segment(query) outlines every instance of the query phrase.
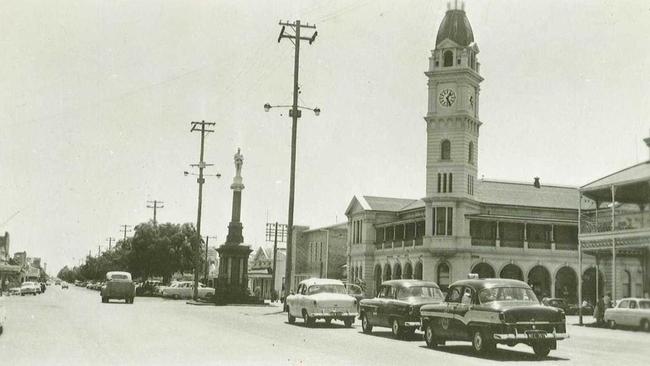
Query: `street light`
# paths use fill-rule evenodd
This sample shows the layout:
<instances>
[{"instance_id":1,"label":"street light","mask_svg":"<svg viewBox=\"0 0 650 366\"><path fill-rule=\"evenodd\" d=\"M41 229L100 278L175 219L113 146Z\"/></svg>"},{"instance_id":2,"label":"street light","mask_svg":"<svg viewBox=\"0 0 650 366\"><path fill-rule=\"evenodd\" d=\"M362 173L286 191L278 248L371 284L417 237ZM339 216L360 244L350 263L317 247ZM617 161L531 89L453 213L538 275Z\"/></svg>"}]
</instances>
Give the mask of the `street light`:
<instances>
[{"instance_id":1,"label":"street light","mask_svg":"<svg viewBox=\"0 0 650 366\"><path fill-rule=\"evenodd\" d=\"M300 119L301 115L300 109L309 110L313 111L316 116L319 116L321 111L319 107L312 108L301 106L295 106L298 110L298 119L299 117ZM269 112L271 108L284 107L293 108L293 106L289 105L270 105L269 103L265 103L267 104L264 104L264 108L265 112ZM290 113L289 114L291 118L292 116L292 109L290 109Z\"/></svg>"}]
</instances>

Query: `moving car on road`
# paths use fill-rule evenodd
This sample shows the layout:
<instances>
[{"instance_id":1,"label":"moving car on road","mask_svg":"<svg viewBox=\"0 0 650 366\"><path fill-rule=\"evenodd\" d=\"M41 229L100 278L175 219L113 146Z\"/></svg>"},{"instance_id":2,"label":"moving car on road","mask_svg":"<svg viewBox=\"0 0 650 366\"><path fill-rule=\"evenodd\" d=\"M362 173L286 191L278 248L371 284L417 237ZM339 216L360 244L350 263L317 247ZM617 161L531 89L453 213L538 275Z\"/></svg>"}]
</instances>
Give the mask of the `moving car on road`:
<instances>
[{"instance_id":1,"label":"moving car on road","mask_svg":"<svg viewBox=\"0 0 650 366\"><path fill-rule=\"evenodd\" d=\"M328 324L334 319L343 321L346 327L351 327L357 314L357 300L348 294L344 284L340 280L330 279L310 278L299 283L296 293L287 296L286 303L286 310L288 314L288 320L289 324L293 324L297 317L302 318L306 326L312 327L317 319L323 319Z\"/></svg>"},{"instance_id":2,"label":"moving car on road","mask_svg":"<svg viewBox=\"0 0 650 366\"><path fill-rule=\"evenodd\" d=\"M455 282L450 287L445 301L439 304L422 306L420 310L425 341L429 347L444 345L446 340L461 341L471 341L475 353L489 353L495 349L497 343L513 346L519 343L530 345L538 357L546 357L551 349L556 349L556 342L569 337L566 332L565 315L562 310L541 305L529 285L522 281L506 279L469 279Z\"/></svg>"},{"instance_id":3,"label":"moving car on road","mask_svg":"<svg viewBox=\"0 0 650 366\"><path fill-rule=\"evenodd\" d=\"M101 288L100 293L102 299L102 303L108 303L112 299L124 299L126 304L133 304L135 295L135 288L130 272L115 271L111 271L106 274L106 284Z\"/></svg>"},{"instance_id":4,"label":"moving car on road","mask_svg":"<svg viewBox=\"0 0 650 366\"><path fill-rule=\"evenodd\" d=\"M162 297L167 297L176 299L187 298L192 298L194 291L194 281L181 281L179 282L174 282L171 286L167 287L161 287L160 292ZM198 298L205 298L209 296L214 296L215 291L213 288L205 287L203 284L199 283L198 292Z\"/></svg>"},{"instance_id":5,"label":"moving car on road","mask_svg":"<svg viewBox=\"0 0 650 366\"><path fill-rule=\"evenodd\" d=\"M364 333L371 333L373 326L390 327L395 338L400 338L412 335L416 329L420 327L420 309L421 305L439 303L443 301L444 297L438 285L433 282L418 280L390 280L382 283L380 287L376 298L362 300L360 304L360 318L362 322L362 329Z\"/></svg>"},{"instance_id":6,"label":"moving car on road","mask_svg":"<svg viewBox=\"0 0 650 366\"><path fill-rule=\"evenodd\" d=\"M21 296L23 296L27 294L36 295L41 292L40 287L41 286L34 282L23 282L21 286Z\"/></svg>"},{"instance_id":7,"label":"moving car on road","mask_svg":"<svg viewBox=\"0 0 650 366\"><path fill-rule=\"evenodd\" d=\"M624 326L637 327L643 331L650 332L650 299L632 298L625 298L618 302L616 308L610 308L605 310L604 319L612 329L618 326Z\"/></svg>"}]
</instances>

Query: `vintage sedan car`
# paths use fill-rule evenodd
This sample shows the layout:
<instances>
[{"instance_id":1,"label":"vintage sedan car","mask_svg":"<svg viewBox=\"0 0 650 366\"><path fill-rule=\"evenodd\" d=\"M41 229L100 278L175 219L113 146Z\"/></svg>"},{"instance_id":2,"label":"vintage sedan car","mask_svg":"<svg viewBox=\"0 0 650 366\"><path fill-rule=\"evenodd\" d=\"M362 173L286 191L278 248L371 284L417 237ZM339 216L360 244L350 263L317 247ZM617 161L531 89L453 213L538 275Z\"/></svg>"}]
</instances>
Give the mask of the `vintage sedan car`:
<instances>
[{"instance_id":1,"label":"vintage sedan car","mask_svg":"<svg viewBox=\"0 0 650 366\"><path fill-rule=\"evenodd\" d=\"M6 311L3 304L4 300L4 299L1 295L0 298L0 334L1 336L3 332L3 328L6 321Z\"/></svg>"},{"instance_id":2,"label":"vintage sedan car","mask_svg":"<svg viewBox=\"0 0 650 366\"><path fill-rule=\"evenodd\" d=\"M543 299L542 300L542 304L546 306L549 306L561 309L566 313L564 314L568 313L569 306L566 301L565 299L559 298L545 298Z\"/></svg>"},{"instance_id":3,"label":"vintage sedan car","mask_svg":"<svg viewBox=\"0 0 650 366\"><path fill-rule=\"evenodd\" d=\"M135 296L135 286L132 280L131 274L129 272L115 271L110 271L106 273L106 281L100 290L100 295L103 303L108 303L112 299L123 299L128 304L133 304Z\"/></svg>"},{"instance_id":4,"label":"vintage sedan car","mask_svg":"<svg viewBox=\"0 0 650 366\"><path fill-rule=\"evenodd\" d=\"M171 286L165 287L160 287L160 293L162 297L174 298L175 299L188 298L193 298L194 288L194 281L179 281L171 284ZM198 295L199 298L205 298L209 296L214 296L215 290L212 288L207 287L200 283L199 282Z\"/></svg>"},{"instance_id":5,"label":"vintage sedan car","mask_svg":"<svg viewBox=\"0 0 650 366\"><path fill-rule=\"evenodd\" d=\"M289 324L295 323L296 318L302 318L306 326L312 327L317 319L323 319L328 324L333 320L343 320L345 327L351 327L357 314L357 300L348 294L344 284L340 280L330 279L310 278L299 283L296 293L287 296L286 303L286 310L288 314L288 320Z\"/></svg>"},{"instance_id":6,"label":"vintage sedan car","mask_svg":"<svg viewBox=\"0 0 650 366\"><path fill-rule=\"evenodd\" d=\"M21 295L21 287L14 287L9 289L9 294L13 296Z\"/></svg>"},{"instance_id":7,"label":"vintage sedan car","mask_svg":"<svg viewBox=\"0 0 650 366\"><path fill-rule=\"evenodd\" d=\"M450 286L445 302L438 304L422 306L420 310L426 344L430 347L444 344L446 340L461 341L471 341L474 351L478 353L488 353L494 350L497 343L506 344L512 346L521 343L531 346L538 357L546 357L551 349L556 349L556 342L569 337L566 332L565 315L561 309L541 305L529 285L522 281L506 279L469 279L455 282Z\"/></svg>"},{"instance_id":8,"label":"vintage sedan car","mask_svg":"<svg viewBox=\"0 0 650 366\"><path fill-rule=\"evenodd\" d=\"M64 282L61 283L61 288L64 289L69 289L69 285L68 283L64 281Z\"/></svg>"},{"instance_id":9,"label":"vintage sedan car","mask_svg":"<svg viewBox=\"0 0 650 366\"><path fill-rule=\"evenodd\" d=\"M28 294L35 295L36 295L41 292L40 285L34 282L23 282L21 285L21 296L24 296Z\"/></svg>"},{"instance_id":10,"label":"vintage sedan car","mask_svg":"<svg viewBox=\"0 0 650 366\"><path fill-rule=\"evenodd\" d=\"M360 304L360 318L362 322L362 329L364 333L371 333L373 326L390 327L395 338L400 338L412 335L416 329L420 327L420 306L427 304L435 304L443 301L444 297L438 285L434 282L418 280L390 280L382 283L380 287L376 298L362 300Z\"/></svg>"},{"instance_id":11,"label":"vintage sedan car","mask_svg":"<svg viewBox=\"0 0 650 366\"><path fill-rule=\"evenodd\" d=\"M620 325L621 326L637 327L642 330L648 332L650 331L650 299L634 298L625 298L620 300L615 308L610 308L605 310L604 318L610 327L614 328Z\"/></svg>"}]
</instances>

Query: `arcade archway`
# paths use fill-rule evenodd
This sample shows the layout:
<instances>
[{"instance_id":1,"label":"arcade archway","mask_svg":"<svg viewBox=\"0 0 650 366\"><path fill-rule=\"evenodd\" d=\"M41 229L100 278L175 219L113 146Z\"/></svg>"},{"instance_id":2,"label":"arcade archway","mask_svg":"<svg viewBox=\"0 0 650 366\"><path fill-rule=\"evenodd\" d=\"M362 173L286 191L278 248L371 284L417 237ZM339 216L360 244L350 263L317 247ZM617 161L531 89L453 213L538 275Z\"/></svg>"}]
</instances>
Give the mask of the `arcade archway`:
<instances>
[{"instance_id":1,"label":"arcade archway","mask_svg":"<svg viewBox=\"0 0 650 366\"><path fill-rule=\"evenodd\" d=\"M587 300L592 305L596 303L596 283L598 282L598 294L603 295L604 285L604 279L602 274L599 270L598 281L596 280L596 269L592 267L586 270L583 274L582 279L582 296L583 300Z\"/></svg>"},{"instance_id":2,"label":"arcade archway","mask_svg":"<svg viewBox=\"0 0 650 366\"><path fill-rule=\"evenodd\" d=\"M551 297L551 276L548 270L544 267L540 265L537 265L530 270L528 276L528 283L532 288L539 300L545 297Z\"/></svg>"},{"instance_id":3,"label":"arcade archway","mask_svg":"<svg viewBox=\"0 0 650 366\"><path fill-rule=\"evenodd\" d=\"M566 266L558 270L555 277L555 292L554 296L558 298L563 298L570 304L577 304L577 287L578 281L576 272L570 267Z\"/></svg>"},{"instance_id":4,"label":"arcade archway","mask_svg":"<svg viewBox=\"0 0 650 366\"><path fill-rule=\"evenodd\" d=\"M392 273L390 264L387 264L384 266L383 281L391 280L392 276Z\"/></svg>"},{"instance_id":5,"label":"arcade archway","mask_svg":"<svg viewBox=\"0 0 650 366\"><path fill-rule=\"evenodd\" d=\"M398 263L397 262L394 266L393 270L393 274L392 278L395 279L401 279L402 277L402 268L400 264Z\"/></svg>"},{"instance_id":6,"label":"arcade archway","mask_svg":"<svg viewBox=\"0 0 650 366\"><path fill-rule=\"evenodd\" d=\"M516 265L512 264L507 264L509 265L504 266L501 271L499 276L500 278L513 279L523 281L523 273L521 269L521 268Z\"/></svg>"},{"instance_id":7,"label":"arcade archway","mask_svg":"<svg viewBox=\"0 0 650 366\"><path fill-rule=\"evenodd\" d=\"M403 277L405 279L412 279L413 275L413 270L412 266L410 262L406 262L404 266L404 270Z\"/></svg>"},{"instance_id":8,"label":"arcade archway","mask_svg":"<svg viewBox=\"0 0 650 366\"><path fill-rule=\"evenodd\" d=\"M479 278L495 278L495 271L492 266L484 262L480 263L479 263L473 267L471 273L478 274Z\"/></svg>"}]
</instances>

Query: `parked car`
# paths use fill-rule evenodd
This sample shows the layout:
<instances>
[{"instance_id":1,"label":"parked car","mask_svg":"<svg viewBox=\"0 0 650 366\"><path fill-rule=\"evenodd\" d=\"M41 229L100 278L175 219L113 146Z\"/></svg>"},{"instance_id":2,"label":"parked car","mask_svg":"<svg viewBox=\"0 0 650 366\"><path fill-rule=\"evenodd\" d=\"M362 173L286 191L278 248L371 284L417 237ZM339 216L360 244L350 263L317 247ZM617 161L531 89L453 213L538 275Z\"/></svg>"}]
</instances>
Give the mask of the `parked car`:
<instances>
[{"instance_id":1,"label":"parked car","mask_svg":"<svg viewBox=\"0 0 650 366\"><path fill-rule=\"evenodd\" d=\"M317 319L323 319L328 324L333 320L343 320L345 327L351 327L357 314L357 300L348 294L344 284L340 280L330 279L311 278L300 282L296 292L289 295L286 300L286 310L288 314L288 320L289 324L295 323L296 318L302 318L306 326L312 327Z\"/></svg>"},{"instance_id":2,"label":"parked car","mask_svg":"<svg viewBox=\"0 0 650 366\"><path fill-rule=\"evenodd\" d=\"M362 322L362 329L364 333L370 333L374 326L387 327L391 328L394 338L400 338L412 335L416 329L420 327L420 306L427 304L433 304L442 302L444 298L439 286L434 282L418 280L390 280L382 283L376 298L362 300L360 304L360 318Z\"/></svg>"},{"instance_id":3,"label":"parked car","mask_svg":"<svg viewBox=\"0 0 650 366\"><path fill-rule=\"evenodd\" d=\"M61 288L64 289L69 289L69 285L68 283L64 281L64 282L61 283Z\"/></svg>"},{"instance_id":4,"label":"parked car","mask_svg":"<svg viewBox=\"0 0 650 366\"><path fill-rule=\"evenodd\" d=\"M55 285L57 286L61 285L61 280L57 279L56 281L55 279Z\"/></svg>"},{"instance_id":5,"label":"parked car","mask_svg":"<svg viewBox=\"0 0 650 366\"><path fill-rule=\"evenodd\" d=\"M22 291L21 292L21 287L14 287L9 289L9 294L12 295L21 295Z\"/></svg>"},{"instance_id":6,"label":"parked car","mask_svg":"<svg viewBox=\"0 0 650 366\"><path fill-rule=\"evenodd\" d=\"M23 282L21 285L21 296L28 295L26 294L36 295L41 292L40 291L40 285L34 282Z\"/></svg>"},{"instance_id":7,"label":"parked car","mask_svg":"<svg viewBox=\"0 0 650 366\"><path fill-rule=\"evenodd\" d=\"M579 315L580 309L580 307L582 307L582 315L592 315L594 311L594 307L589 302L585 301L584 301L582 305L583 306L579 306L579 304L570 304L566 312L567 315Z\"/></svg>"},{"instance_id":8,"label":"parked car","mask_svg":"<svg viewBox=\"0 0 650 366\"><path fill-rule=\"evenodd\" d=\"M546 306L549 306L561 309L565 312L565 314L568 312L569 306L564 298L545 298L543 299L542 300L542 304Z\"/></svg>"},{"instance_id":9,"label":"parked car","mask_svg":"<svg viewBox=\"0 0 650 366\"><path fill-rule=\"evenodd\" d=\"M360 301L366 298L366 296L363 289L358 285L354 284L346 283L345 285L347 292L347 294L354 297L357 301L358 307L357 311L359 311L359 307Z\"/></svg>"},{"instance_id":10,"label":"parked car","mask_svg":"<svg viewBox=\"0 0 650 366\"><path fill-rule=\"evenodd\" d=\"M135 296L135 287L133 283L131 275L129 272L115 271L111 271L106 273L106 282L99 292L103 303L108 303L112 299L124 299L126 304L133 304Z\"/></svg>"},{"instance_id":11,"label":"parked car","mask_svg":"<svg viewBox=\"0 0 650 366\"><path fill-rule=\"evenodd\" d=\"M426 344L430 347L444 345L447 340L460 341L471 341L475 353L489 353L495 349L497 343L513 346L519 343L530 345L538 357L546 357L551 349L556 349L557 341L567 338L564 312L556 308L541 305L529 285L522 281L507 279L476 279L456 281L449 288L445 301L439 304L425 305L420 308Z\"/></svg>"},{"instance_id":12,"label":"parked car","mask_svg":"<svg viewBox=\"0 0 650 366\"><path fill-rule=\"evenodd\" d=\"M160 288L162 285L162 281L156 280L148 280L136 287L136 292L137 296L160 296Z\"/></svg>"},{"instance_id":13,"label":"parked car","mask_svg":"<svg viewBox=\"0 0 650 366\"><path fill-rule=\"evenodd\" d=\"M620 300L615 308L610 308L605 310L604 318L610 327L614 328L620 325L621 326L637 327L643 331L650 332L650 299L634 298L625 298Z\"/></svg>"},{"instance_id":14,"label":"parked car","mask_svg":"<svg viewBox=\"0 0 650 366\"><path fill-rule=\"evenodd\" d=\"M162 287L160 290L162 297L175 298L173 299L189 298L193 298L194 288L194 281L178 281L180 282L175 282L170 286L166 287ZM209 296L214 296L215 290L212 288L207 287L200 283L199 282L198 293L198 298L205 298Z\"/></svg>"},{"instance_id":15,"label":"parked car","mask_svg":"<svg viewBox=\"0 0 650 366\"><path fill-rule=\"evenodd\" d=\"M2 335L5 322L6 322L6 311L4 307L4 300L2 296L0 296L0 335Z\"/></svg>"}]
</instances>

